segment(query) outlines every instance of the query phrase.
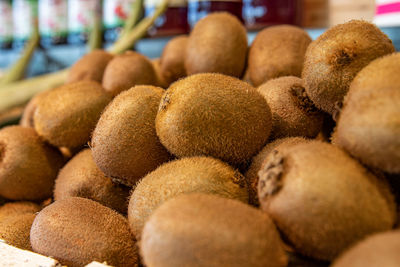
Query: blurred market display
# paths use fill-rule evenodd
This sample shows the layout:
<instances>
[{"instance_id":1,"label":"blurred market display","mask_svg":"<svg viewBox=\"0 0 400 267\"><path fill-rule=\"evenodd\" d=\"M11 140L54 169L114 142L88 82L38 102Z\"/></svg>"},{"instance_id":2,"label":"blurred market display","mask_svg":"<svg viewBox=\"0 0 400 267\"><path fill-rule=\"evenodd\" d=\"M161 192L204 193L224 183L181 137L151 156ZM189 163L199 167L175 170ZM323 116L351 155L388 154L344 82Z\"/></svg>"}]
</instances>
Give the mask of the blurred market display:
<instances>
[{"instance_id":1,"label":"blurred market display","mask_svg":"<svg viewBox=\"0 0 400 267\"><path fill-rule=\"evenodd\" d=\"M20 54L24 45L28 40L37 25L40 36L40 44L34 55L27 73L28 77L61 69L72 64L86 52L89 35L96 25L96 21L100 21L101 38L105 48L117 39L130 12L136 0L0 0L0 69L6 68L16 60ZM353 19L364 19L376 23L393 41L397 49L400 50L400 1L382 0L358 0L354 1L338 0L223 0L170 0L168 10L156 21L155 26L149 29L147 36L136 44L135 49L149 57L154 58L160 56L162 48L172 36L189 33L190 29L197 21L211 12L226 11L232 13L245 23L249 33L249 42L253 39L257 31L267 26L279 24L290 24L302 26L307 29L312 37L316 38L328 27ZM141 0L143 4L141 17L151 13L160 0Z\"/></svg>"}]
</instances>

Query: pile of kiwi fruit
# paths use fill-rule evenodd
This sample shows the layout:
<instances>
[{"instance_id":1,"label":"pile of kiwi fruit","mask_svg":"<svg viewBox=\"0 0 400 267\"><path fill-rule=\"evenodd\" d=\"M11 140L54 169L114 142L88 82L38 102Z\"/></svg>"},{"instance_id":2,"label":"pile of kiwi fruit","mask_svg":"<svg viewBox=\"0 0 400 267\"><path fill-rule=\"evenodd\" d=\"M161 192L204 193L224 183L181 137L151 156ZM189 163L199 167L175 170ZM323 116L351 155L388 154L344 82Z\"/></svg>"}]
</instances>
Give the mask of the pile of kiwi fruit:
<instances>
[{"instance_id":1,"label":"pile of kiwi fruit","mask_svg":"<svg viewBox=\"0 0 400 267\"><path fill-rule=\"evenodd\" d=\"M209 15L199 21L189 35L177 36L169 41L159 59L150 59L132 50L116 56L102 50L91 51L73 65L64 85L36 95L27 105L19 125L0 128L0 239L11 245L51 257L68 266L83 266L93 261L104 262L111 266L274 266L357 266L400 266L399 204L400 200L400 58L391 41L379 28L365 21L351 21L331 28L313 41L304 29L288 25L273 26L260 31L249 47L245 28L235 16L222 12Z\"/></svg>"}]
</instances>

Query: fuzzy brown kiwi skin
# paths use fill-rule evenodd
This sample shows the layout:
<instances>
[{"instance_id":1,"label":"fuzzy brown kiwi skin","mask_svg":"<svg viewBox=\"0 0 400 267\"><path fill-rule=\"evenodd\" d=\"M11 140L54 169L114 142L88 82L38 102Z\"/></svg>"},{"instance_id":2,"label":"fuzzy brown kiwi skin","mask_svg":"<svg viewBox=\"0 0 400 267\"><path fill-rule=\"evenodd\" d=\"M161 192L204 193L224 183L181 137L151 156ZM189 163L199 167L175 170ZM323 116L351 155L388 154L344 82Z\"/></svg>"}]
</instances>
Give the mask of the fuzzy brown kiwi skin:
<instances>
[{"instance_id":1,"label":"fuzzy brown kiwi skin","mask_svg":"<svg viewBox=\"0 0 400 267\"><path fill-rule=\"evenodd\" d=\"M287 76L271 80L258 87L258 92L263 95L271 109L272 115L272 126L271 139L274 139L293 136L302 136L308 138L313 138L322 130L323 120L323 113L316 108L308 97L303 86L303 82L300 78L292 76Z\"/></svg>"},{"instance_id":2,"label":"fuzzy brown kiwi skin","mask_svg":"<svg viewBox=\"0 0 400 267\"><path fill-rule=\"evenodd\" d=\"M376 168L389 173L396 174L400 174L400 110L399 106L400 98L400 79L398 72L400 65L400 53L395 53L378 59L370 63L370 64L358 73L351 85L348 93L345 98L344 104L340 114L334 136L335 143L347 151L353 156L369 167Z\"/></svg>"},{"instance_id":3,"label":"fuzzy brown kiwi skin","mask_svg":"<svg viewBox=\"0 0 400 267\"><path fill-rule=\"evenodd\" d=\"M348 91L351 82L359 71L375 59L394 52L395 50L391 40L379 29L374 25L365 21L355 20L332 27L313 42L309 46L306 53L302 76L306 91L310 98L318 108L327 112L332 115L340 104Z\"/></svg>"},{"instance_id":4,"label":"fuzzy brown kiwi skin","mask_svg":"<svg viewBox=\"0 0 400 267\"><path fill-rule=\"evenodd\" d=\"M118 213L94 201L84 198L72 197L63 200L57 201L43 209L36 217L32 226L30 236L33 251L46 256L52 256L63 264L71 267L80 266L84 266L95 260L99 262L106 262L110 265L115 266L137 266L137 251L134 235L130 232L128 224L124 217Z\"/></svg>"},{"instance_id":5,"label":"fuzzy brown kiwi skin","mask_svg":"<svg viewBox=\"0 0 400 267\"><path fill-rule=\"evenodd\" d=\"M36 110L38 102L40 101L40 99L44 97L49 91L44 91L34 96L29 102L26 106L23 113L19 123L19 125L25 127L29 127L34 128L34 114Z\"/></svg>"},{"instance_id":6,"label":"fuzzy brown kiwi skin","mask_svg":"<svg viewBox=\"0 0 400 267\"><path fill-rule=\"evenodd\" d=\"M246 30L242 23L234 16L226 12L216 12L209 15L197 22L190 35L187 43L187 47L185 57L185 67L187 76L199 73L219 73L240 78L244 71L247 54L247 37Z\"/></svg>"},{"instance_id":7,"label":"fuzzy brown kiwi skin","mask_svg":"<svg viewBox=\"0 0 400 267\"><path fill-rule=\"evenodd\" d=\"M85 149L78 154L73 158L61 169L55 182L54 193L54 197L55 201L61 200L70 197L78 197L87 198L98 202L123 214L126 214L127 210L128 200L130 188L112 182L111 178L105 176L94 163L90 149Z\"/></svg>"},{"instance_id":8,"label":"fuzzy brown kiwi skin","mask_svg":"<svg viewBox=\"0 0 400 267\"><path fill-rule=\"evenodd\" d=\"M279 151L287 148L293 145L300 143L306 142L309 140L302 137L287 137L285 138L277 139L272 142L265 145L263 149L255 156L253 158L249 167L244 175L246 178L249 184L250 204L255 206L259 206L259 202L257 194L258 182L259 181L258 174L261 168L267 157L271 152L275 150Z\"/></svg>"},{"instance_id":9,"label":"fuzzy brown kiwi skin","mask_svg":"<svg viewBox=\"0 0 400 267\"><path fill-rule=\"evenodd\" d=\"M271 127L271 112L264 98L250 85L235 78L220 74L203 73L194 75L180 80L170 86L162 98L156 120L156 130L162 144L173 154L178 157L197 156L211 156L229 163L233 166L238 167L245 164L264 146L268 139Z\"/></svg>"},{"instance_id":10,"label":"fuzzy brown kiwi skin","mask_svg":"<svg viewBox=\"0 0 400 267\"><path fill-rule=\"evenodd\" d=\"M107 176L112 178L118 182L128 186L134 186L137 181L163 163L171 159L172 157L160 142L157 136L154 123L161 98L164 91L162 88L151 86L136 86L124 92L119 95L110 103L101 116L93 133L91 143L91 147L94 160L96 164Z\"/></svg>"},{"instance_id":11,"label":"fuzzy brown kiwi skin","mask_svg":"<svg viewBox=\"0 0 400 267\"><path fill-rule=\"evenodd\" d=\"M151 62L155 71L157 78L157 86L162 88L165 89L169 87L170 83L166 81L165 77L162 75L161 71L161 67L160 58L155 58L157 59L152 59Z\"/></svg>"},{"instance_id":12,"label":"fuzzy brown kiwi skin","mask_svg":"<svg viewBox=\"0 0 400 267\"><path fill-rule=\"evenodd\" d=\"M69 72L67 80L68 83L86 80L96 81L100 83L102 82L103 76L105 69L109 62L113 59L113 55L103 50L94 50L81 58L72 66Z\"/></svg>"},{"instance_id":13,"label":"fuzzy brown kiwi skin","mask_svg":"<svg viewBox=\"0 0 400 267\"><path fill-rule=\"evenodd\" d=\"M10 202L5 204L0 207L0 221L7 218L7 217L11 217L17 215L24 214L26 213L33 214L40 211L41 207L37 204L32 202L24 201L19 201L17 202Z\"/></svg>"},{"instance_id":14,"label":"fuzzy brown kiwi skin","mask_svg":"<svg viewBox=\"0 0 400 267\"><path fill-rule=\"evenodd\" d=\"M400 255L398 252L400 249L400 231L397 230L373 235L360 242L350 249L345 252L337 259L334 262L331 266L334 267L362 267L367 266L371 267L390 266L400 266Z\"/></svg>"},{"instance_id":15,"label":"fuzzy brown kiwi skin","mask_svg":"<svg viewBox=\"0 0 400 267\"><path fill-rule=\"evenodd\" d=\"M106 91L110 93L115 96L123 91L127 90L136 85L157 85L158 82L156 73L154 68L150 60L146 57L138 53L132 51L128 51L121 55L116 56L107 66L105 70L103 79L102 84Z\"/></svg>"},{"instance_id":16,"label":"fuzzy brown kiwi skin","mask_svg":"<svg viewBox=\"0 0 400 267\"><path fill-rule=\"evenodd\" d=\"M164 48L160 60L160 68L161 74L169 84L177 80L186 76L186 72L184 64L184 60L185 52L188 40L188 35L180 35L170 40Z\"/></svg>"},{"instance_id":17,"label":"fuzzy brown kiwi skin","mask_svg":"<svg viewBox=\"0 0 400 267\"><path fill-rule=\"evenodd\" d=\"M272 221L267 214L238 201L205 194L185 194L169 200L157 209L146 224L144 229L140 247L144 262L148 266L277 266L287 266L287 259L279 235ZM235 238L240 231L242 238ZM207 239L207 246L203 244Z\"/></svg>"},{"instance_id":18,"label":"fuzzy brown kiwi skin","mask_svg":"<svg viewBox=\"0 0 400 267\"><path fill-rule=\"evenodd\" d=\"M45 143L36 133L34 129L18 126L10 126L0 130L0 195L5 198L13 200L42 200L51 196L54 183L58 171L65 162L59 151Z\"/></svg>"},{"instance_id":19,"label":"fuzzy brown kiwi skin","mask_svg":"<svg viewBox=\"0 0 400 267\"><path fill-rule=\"evenodd\" d=\"M306 256L321 260L332 260L354 243L374 233L392 229L396 219L396 206L388 184L367 171L363 166L353 159L342 150L330 144L317 141L310 141L306 143L297 144L282 152L271 153L259 173L258 195L260 200L261 208L269 214L285 237L298 252Z\"/></svg>"},{"instance_id":20,"label":"fuzzy brown kiwi skin","mask_svg":"<svg viewBox=\"0 0 400 267\"><path fill-rule=\"evenodd\" d=\"M30 231L31 227L36 215L32 213L23 213L11 216L10 216L0 221L0 239L4 240L7 244L26 250L32 250L30 243Z\"/></svg>"},{"instance_id":21,"label":"fuzzy brown kiwi skin","mask_svg":"<svg viewBox=\"0 0 400 267\"><path fill-rule=\"evenodd\" d=\"M128 218L131 228L135 235L139 238L144 225L146 221L155 209L168 199L172 198L179 194L195 192L213 194L228 198L236 199L248 204L248 190L245 178L237 171L222 161L209 157L192 157L190 158L184 158L166 163L147 175L138 183L131 196L128 208Z\"/></svg>"},{"instance_id":22,"label":"fuzzy brown kiwi skin","mask_svg":"<svg viewBox=\"0 0 400 267\"><path fill-rule=\"evenodd\" d=\"M79 148L86 144L90 140L90 136L103 110L111 100L111 96L107 94L99 83L92 81L80 81L82 82L70 83L49 91L44 97L39 100L34 116L34 123L36 132L47 141L51 144L58 147Z\"/></svg>"},{"instance_id":23,"label":"fuzzy brown kiwi skin","mask_svg":"<svg viewBox=\"0 0 400 267\"><path fill-rule=\"evenodd\" d=\"M272 79L284 76L295 76L300 77L302 71L305 53L308 46L311 42L311 39L307 32L302 29L301 28L289 25L282 25L266 28L258 33L249 50L248 64L249 74L251 80L254 86L259 86L271 79Z\"/></svg>"}]
</instances>

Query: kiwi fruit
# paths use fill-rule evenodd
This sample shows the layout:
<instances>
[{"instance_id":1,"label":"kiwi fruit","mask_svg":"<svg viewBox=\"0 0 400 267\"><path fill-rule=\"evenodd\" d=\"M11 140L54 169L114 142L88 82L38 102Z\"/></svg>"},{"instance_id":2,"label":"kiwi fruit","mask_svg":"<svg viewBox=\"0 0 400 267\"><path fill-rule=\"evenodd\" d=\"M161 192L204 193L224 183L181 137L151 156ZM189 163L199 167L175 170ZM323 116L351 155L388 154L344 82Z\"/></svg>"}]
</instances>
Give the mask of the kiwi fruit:
<instances>
[{"instance_id":1,"label":"kiwi fruit","mask_svg":"<svg viewBox=\"0 0 400 267\"><path fill-rule=\"evenodd\" d=\"M161 67L160 58L155 58L157 59L152 59L151 62L155 71L157 78L157 86L161 87L162 88L168 88L169 84L163 76L161 72Z\"/></svg>"},{"instance_id":2,"label":"kiwi fruit","mask_svg":"<svg viewBox=\"0 0 400 267\"><path fill-rule=\"evenodd\" d=\"M304 58L307 48L312 40L306 31L298 27L289 25L281 25L269 27L259 32L250 47L248 59L248 66L250 78L254 86L258 86L272 79L284 76L295 76L300 77L303 68Z\"/></svg>"},{"instance_id":3,"label":"kiwi fruit","mask_svg":"<svg viewBox=\"0 0 400 267\"><path fill-rule=\"evenodd\" d=\"M43 91L43 92L36 94L28 103L25 107L19 123L19 125L25 127L29 127L34 128L34 114L36 110L38 102L40 101L40 99L44 97L49 91Z\"/></svg>"},{"instance_id":4,"label":"kiwi fruit","mask_svg":"<svg viewBox=\"0 0 400 267\"><path fill-rule=\"evenodd\" d=\"M93 160L91 149L85 149L75 156L61 169L55 182L54 195L55 200L61 200L70 197L78 197L87 198L98 202L121 213L125 214L127 211L129 192L129 188L113 183L111 179L105 176L104 173L99 170Z\"/></svg>"},{"instance_id":5,"label":"kiwi fruit","mask_svg":"<svg viewBox=\"0 0 400 267\"><path fill-rule=\"evenodd\" d=\"M80 266L84 266L92 261L105 262L110 265L115 266L137 266L138 261L136 243L134 235L130 231L126 218L111 209L91 200L77 197L72 197L57 201L43 209L36 217L33 223L30 234L30 238L33 251L46 256L52 256L63 264L71 267Z\"/></svg>"},{"instance_id":6,"label":"kiwi fruit","mask_svg":"<svg viewBox=\"0 0 400 267\"><path fill-rule=\"evenodd\" d=\"M359 20L352 20L352 21L332 27L311 43L306 52L302 76L307 94L317 107L332 115L336 112L349 88L350 84L359 71L375 59L394 52L395 50L391 40L378 28L374 25L368 22ZM378 76L374 75L374 79Z\"/></svg>"},{"instance_id":7,"label":"kiwi fruit","mask_svg":"<svg viewBox=\"0 0 400 267\"><path fill-rule=\"evenodd\" d=\"M32 202L24 201L19 201L17 202L10 202L5 204L0 207L0 222L9 217L15 216L17 215L29 213L27 214L33 214L40 211L41 207L37 204Z\"/></svg>"},{"instance_id":8,"label":"kiwi fruit","mask_svg":"<svg viewBox=\"0 0 400 267\"><path fill-rule=\"evenodd\" d=\"M45 96L38 101L36 110L34 114L34 121L35 129L39 135L51 144L58 147L76 148L84 145L90 140L90 136L105 106L111 101L111 97L106 93L99 83L92 81L80 81L82 82L70 83L49 91Z\"/></svg>"},{"instance_id":9,"label":"kiwi fruit","mask_svg":"<svg viewBox=\"0 0 400 267\"><path fill-rule=\"evenodd\" d=\"M115 96L123 91L127 90L136 85L157 85L158 82L156 73L154 68L150 60L146 57L138 53L132 51L128 51L121 55L115 56L110 62L107 66L105 70L103 79L102 84L106 91L110 93Z\"/></svg>"},{"instance_id":10,"label":"kiwi fruit","mask_svg":"<svg viewBox=\"0 0 400 267\"><path fill-rule=\"evenodd\" d=\"M249 167L244 175L249 184L250 202L252 205L259 206L259 203L257 193L258 183L259 177L258 179L258 174L263 164L270 152L274 150L279 150L301 143L309 141L302 137L287 137L285 138L277 139L272 142L267 144L258 154L254 156Z\"/></svg>"},{"instance_id":11,"label":"kiwi fruit","mask_svg":"<svg viewBox=\"0 0 400 267\"><path fill-rule=\"evenodd\" d=\"M81 81L86 80L96 81L100 83L102 82L104 72L109 62L113 59L113 55L103 50L97 49L85 55L78 60L71 68L68 74L67 81L68 83Z\"/></svg>"},{"instance_id":12,"label":"kiwi fruit","mask_svg":"<svg viewBox=\"0 0 400 267\"><path fill-rule=\"evenodd\" d=\"M186 76L186 72L184 64L185 54L186 48L187 46L188 36L184 35L180 35L171 39L166 45L163 50L160 60L161 74L169 84L177 80Z\"/></svg>"},{"instance_id":13,"label":"kiwi fruit","mask_svg":"<svg viewBox=\"0 0 400 267\"><path fill-rule=\"evenodd\" d=\"M64 161L60 153L54 148L46 144L42 140L36 133L34 129L20 126L10 126L0 130L0 195L5 198L13 200L41 200L51 196L55 178Z\"/></svg>"},{"instance_id":14,"label":"kiwi fruit","mask_svg":"<svg viewBox=\"0 0 400 267\"><path fill-rule=\"evenodd\" d=\"M310 141L294 145L282 151L274 151L269 154L259 173L258 194L261 208L269 214L289 243L301 254L320 260L332 260L354 243L374 233L389 230L393 227L397 217L395 200L386 181L378 178L368 171L364 167L338 147L330 144L318 141Z\"/></svg>"},{"instance_id":15,"label":"kiwi fruit","mask_svg":"<svg viewBox=\"0 0 400 267\"><path fill-rule=\"evenodd\" d=\"M248 46L246 29L236 17L226 12L215 12L198 21L192 30L188 39L184 63L187 75L192 75L198 73L219 73L236 77L241 77L244 71L245 67Z\"/></svg>"},{"instance_id":16,"label":"kiwi fruit","mask_svg":"<svg viewBox=\"0 0 400 267\"><path fill-rule=\"evenodd\" d=\"M93 134L91 142L91 147L94 160L96 164L107 176L112 178L120 183L130 186L135 185L137 181L149 172L155 169L164 162L170 160L171 156L168 152L161 144L157 136L154 123L161 98L164 91L162 88L151 86L136 86L122 93L115 98L105 110L98 122Z\"/></svg>"},{"instance_id":17,"label":"kiwi fruit","mask_svg":"<svg viewBox=\"0 0 400 267\"><path fill-rule=\"evenodd\" d=\"M360 242L356 245L341 255L332 265L332 267L382 267L380 266L391 267L400 266L400 231L397 230L373 235Z\"/></svg>"},{"instance_id":18,"label":"kiwi fruit","mask_svg":"<svg viewBox=\"0 0 400 267\"><path fill-rule=\"evenodd\" d=\"M382 170L389 173L400 173L400 77L398 74L400 67L400 53L397 53L375 60L358 73L350 87L349 94L345 97L344 106L341 111L335 134L335 143L347 151L353 156L366 165Z\"/></svg>"},{"instance_id":19,"label":"kiwi fruit","mask_svg":"<svg viewBox=\"0 0 400 267\"><path fill-rule=\"evenodd\" d=\"M288 76L270 80L257 88L258 92L264 96L271 110L272 116L272 129L270 138L273 139L295 136L301 136L309 138L313 138L322 130L323 120L323 114L316 108L308 97L303 86L303 82L300 78L292 76Z\"/></svg>"},{"instance_id":20,"label":"kiwi fruit","mask_svg":"<svg viewBox=\"0 0 400 267\"><path fill-rule=\"evenodd\" d=\"M203 73L194 75L180 80L171 85L166 91L163 96L156 119L156 130L161 142L170 152L179 157L196 156L204 155L218 158L235 166L243 165L264 146L268 139L271 128L271 112L264 98L257 90L248 84L236 78L220 74Z\"/></svg>"},{"instance_id":21,"label":"kiwi fruit","mask_svg":"<svg viewBox=\"0 0 400 267\"><path fill-rule=\"evenodd\" d=\"M225 163L210 157L192 157L177 160L166 163L161 166L141 179L132 193L128 208L128 219L133 233L139 238L146 221L155 209L168 199L180 194L193 192L215 194L224 197L239 200L246 203L248 202L248 194L247 185L244 177L237 171Z\"/></svg>"},{"instance_id":22,"label":"kiwi fruit","mask_svg":"<svg viewBox=\"0 0 400 267\"><path fill-rule=\"evenodd\" d=\"M31 250L30 239L30 233L31 227L36 215L32 213L23 213L10 216L4 219L0 220L0 239L4 240L7 244L26 250Z\"/></svg>"},{"instance_id":23,"label":"kiwi fruit","mask_svg":"<svg viewBox=\"0 0 400 267\"><path fill-rule=\"evenodd\" d=\"M266 213L235 200L204 194L188 194L178 196L167 201L157 209L145 224L140 245L140 251L146 266L158 266L162 267L173 266L221 266L287 266L287 260L279 234L273 222Z\"/></svg>"}]
</instances>

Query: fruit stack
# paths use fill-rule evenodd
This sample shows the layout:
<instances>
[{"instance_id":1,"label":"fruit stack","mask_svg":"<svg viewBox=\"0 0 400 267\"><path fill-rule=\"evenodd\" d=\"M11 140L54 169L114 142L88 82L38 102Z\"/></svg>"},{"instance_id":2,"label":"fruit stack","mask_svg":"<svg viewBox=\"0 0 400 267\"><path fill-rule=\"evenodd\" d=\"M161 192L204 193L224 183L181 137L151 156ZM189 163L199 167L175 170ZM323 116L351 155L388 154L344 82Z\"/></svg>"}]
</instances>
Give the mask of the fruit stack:
<instances>
[{"instance_id":1,"label":"fruit stack","mask_svg":"<svg viewBox=\"0 0 400 267\"><path fill-rule=\"evenodd\" d=\"M271 27L260 31L249 48L245 28L236 18L226 13L214 13L199 21L189 35L174 38L165 47L159 60L151 60L133 51L114 56L100 49L85 55L71 68L66 84L35 96L27 106L19 126L10 126L0 130L0 195L7 203L0 207L0 238L17 247L51 257L68 266L82 266L94 260L114 266L297 266L293 262L303 261L302 266L400 266L400 233L397 229L400 168L400 57L389 38L374 25L363 21L353 21L331 28L313 42L302 28L285 25Z\"/></svg>"}]
</instances>

